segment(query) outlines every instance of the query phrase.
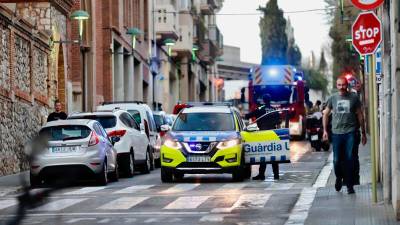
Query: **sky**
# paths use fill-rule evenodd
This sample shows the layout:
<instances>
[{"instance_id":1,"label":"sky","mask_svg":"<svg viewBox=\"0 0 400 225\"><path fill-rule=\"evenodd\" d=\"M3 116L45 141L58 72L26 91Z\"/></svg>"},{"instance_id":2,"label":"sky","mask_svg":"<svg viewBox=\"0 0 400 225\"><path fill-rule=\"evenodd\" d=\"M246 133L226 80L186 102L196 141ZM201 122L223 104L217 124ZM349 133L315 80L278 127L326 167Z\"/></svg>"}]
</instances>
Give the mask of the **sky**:
<instances>
[{"instance_id":1,"label":"sky","mask_svg":"<svg viewBox=\"0 0 400 225\"><path fill-rule=\"evenodd\" d=\"M231 45L241 48L241 61L259 64L261 60L261 44L259 34L259 27L258 25L261 15L220 15L223 14L240 14L244 13L251 14L260 13L256 10L261 4L264 8L268 0L225 0L222 8L217 17L217 24L224 37L224 45ZM301 51L303 56L303 60L310 57L312 51L314 51L316 57L319 57L321 48L328 45L330 39L328 35L329 31L329 25L327 22L324 10L310 12L294 13L289 13L295 11L299 11L319 9L325 9L325 4L323 0L278 0L278 5L285 13L285 18L289 17L294 29L295 40Z\"/></svg>"}]
</instances>

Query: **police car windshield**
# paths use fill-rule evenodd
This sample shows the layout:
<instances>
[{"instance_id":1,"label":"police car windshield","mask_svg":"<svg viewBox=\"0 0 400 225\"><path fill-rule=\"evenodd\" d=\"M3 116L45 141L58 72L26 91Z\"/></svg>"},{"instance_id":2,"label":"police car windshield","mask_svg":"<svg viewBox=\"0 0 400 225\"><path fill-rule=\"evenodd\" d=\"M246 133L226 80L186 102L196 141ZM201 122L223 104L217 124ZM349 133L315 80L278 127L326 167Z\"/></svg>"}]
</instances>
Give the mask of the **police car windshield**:
<instances>
[{"instance_id":1,"label":"police car windshield","mask_svg":"<svg viewBox=\"0 0 400 225\"><path fill-rule=\"evenodd\" d=\"M235 131L234 121L232 115L228 113L181 113L177 118L172 129L174 131Z\"/></svg>"}]
</instances>

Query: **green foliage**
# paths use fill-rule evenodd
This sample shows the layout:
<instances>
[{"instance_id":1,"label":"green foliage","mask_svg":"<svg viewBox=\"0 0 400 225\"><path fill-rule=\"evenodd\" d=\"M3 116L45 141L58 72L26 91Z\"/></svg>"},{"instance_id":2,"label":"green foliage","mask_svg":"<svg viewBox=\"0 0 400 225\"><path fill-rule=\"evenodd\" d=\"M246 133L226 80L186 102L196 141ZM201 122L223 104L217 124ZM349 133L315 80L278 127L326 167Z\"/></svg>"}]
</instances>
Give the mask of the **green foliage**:
<instances>
[{"instance_id":1,"label":"green foliage","mask_svg":"<svg viewBox=\"0 0 400 225\"><path fill-rule=\"evenodd\" d=\"M260 20L259 25L261 33L260 33L262 49L262 65L266 65L287 64L287 53L288 43L287 36L285 31L286 27L286 21L283 15L283 11L278 8L277 0L270 0L266 5L266 7L260 7L259 10L264 12L264 16Z\"/></svg>"},{"instance_id":2,"label":"green foliage","mask_svg":"<svg viewBox=\"0 0 400 225\"><path fill-rule=\"evenodd\" d=\"M327 70L327 66L328 66L325 58L325 54L323 50L321 52L319 67L318 70L321 71L325 71Z\"/></svg>"},{"instance_id":3,"label":"green foliage","mask_svg":"<svg viewBox=\"0 0 400 225\"><path fill-rule=\"evenodd\" d=\"M346 42L346 37L351 35L351 26L359 11L355 7L351 7L351 4L349 0L345 0L344 3L344 10L343 14L344 18L351 18L343 21L342 20L339 6L336 8L335 12L331 21L331 26L329 34L333 41L331 47L332 51L333 63L333 81L344 72L351 72L354 74L358 74L359 68L359 58L358 53L355 53L351 48L350 42ZM325 0L329 4L336 4L330 0Z\"/></svg>"},{"instance_id":4,"label":"green foliage","mask_svg":"<svg viewBox=\"0 0 400 225\"><path fill-rule=\"evenodd\" d=\"M310 89L319 90L321 90L324 94L328 92L327 91L328 82L323 73L317 70L311 68L309 69L304 69L304 74L307 85Z\"/></svg>"},{"instance_id":5,"label":"green foliage","mask_svg":"<svg viewBox=\"0 0 400 225\"><path fill-rule=\"evenodd\" d=\"M298 66L302 65L301 64L301 60L302 56L301 52L299 48L296 44L289 46L287 52L287 60L288 64Z\"/></svg>"}]
</instances>

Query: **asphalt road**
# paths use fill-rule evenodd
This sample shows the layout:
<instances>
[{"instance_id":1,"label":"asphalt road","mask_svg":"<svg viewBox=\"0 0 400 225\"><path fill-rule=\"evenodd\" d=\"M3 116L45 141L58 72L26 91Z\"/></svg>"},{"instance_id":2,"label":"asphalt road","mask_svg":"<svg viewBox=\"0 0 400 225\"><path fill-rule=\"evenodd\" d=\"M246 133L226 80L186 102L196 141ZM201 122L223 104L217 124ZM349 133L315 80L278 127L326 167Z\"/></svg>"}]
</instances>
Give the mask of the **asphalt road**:
<instances>
[{"instance_id":1,"label":"asphalt road","mask_svg":"<svg viewBox=\"0 0 400 225\"><path fill-rule=\"evenodd\" d=\"M106 186L93 186L86 184L76 187L61 190L55 193L42 204L28 211L27 215L22 224L40 224L44 225L65 224L80 224L84 225L95 224L180 224L184 225L197 224L235 224L240 225L271 224L275 225L287 223L295 205L299 203L299 198L304 190L313 186L328 157L328 152L312 152L307 142L291 142L292 164L281 164L279 181L273 181L271 168L268 164L267 171L268 175L265 181L257 181L247 180L239 183L231 181L231 175L227 174L219 175L186 175L182 181L175 183L161 183L159 168L146 175L138 174L132 178L122 178L117 182L111 183ZM9 194L0 197L0 224L4 224L15 215L17 194ZM253 165L252 176L256 175L258 167Z\"/></svg>"}]
</instances>

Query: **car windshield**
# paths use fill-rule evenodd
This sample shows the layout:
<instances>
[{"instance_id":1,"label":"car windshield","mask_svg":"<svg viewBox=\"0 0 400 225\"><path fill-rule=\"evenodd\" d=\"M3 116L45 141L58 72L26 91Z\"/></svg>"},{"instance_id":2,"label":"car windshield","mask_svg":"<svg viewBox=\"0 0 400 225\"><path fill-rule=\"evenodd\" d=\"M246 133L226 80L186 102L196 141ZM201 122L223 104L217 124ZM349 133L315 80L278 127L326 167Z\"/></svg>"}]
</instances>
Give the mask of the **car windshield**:
<instances>
[{"instance_id":1,"label":"car windshield","mask_svg":"<svg viewBox=\"0 0 400 225\"><path fill-rule=\"evenodd\" d=\"M64 125L62 126L55 126L43 128L40 132L41 135L46 135L49 139L49 141L59 141L64 140L62 141L77 139L83 139L88 137L91 132L91 128L90 130L87 126L79 125Z\"/></svg>"},{"instance_id":2,"label":"car windshield","mask_svg":"<svg viewBox=\"0 0 400 225\"><path fill-rule=\"evenodd\" d=\"M174 131L231 131L235 130L233 118L231 114L227 113L181 113L177 118L172 129Z\"/></svg>"},{"instance_id":3,"label":"car windshield","mask_svg":"<svg viewBox=\"0 0 400 225\"><path fill-rule=\"evenodd\" d=\"M112 115L88 115L84 116L74 116L68 119L89 119L98 121L103 127L103 128L107 129L108 128L112 128L116 126L116 117Z\"/></svg>"},{"instance_id":4,"label":"car windshield","mask_svg":"<svg viewBox=\"0 0 400 225\"><path fill-rule=\"evenodd\" d=\"M138 124L141 124L141 119L140 112L136 110L127 110L132 116Z\"/></svg>"}]
</instances>

